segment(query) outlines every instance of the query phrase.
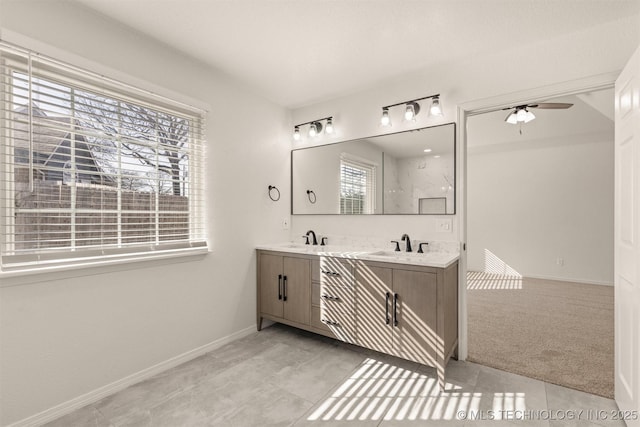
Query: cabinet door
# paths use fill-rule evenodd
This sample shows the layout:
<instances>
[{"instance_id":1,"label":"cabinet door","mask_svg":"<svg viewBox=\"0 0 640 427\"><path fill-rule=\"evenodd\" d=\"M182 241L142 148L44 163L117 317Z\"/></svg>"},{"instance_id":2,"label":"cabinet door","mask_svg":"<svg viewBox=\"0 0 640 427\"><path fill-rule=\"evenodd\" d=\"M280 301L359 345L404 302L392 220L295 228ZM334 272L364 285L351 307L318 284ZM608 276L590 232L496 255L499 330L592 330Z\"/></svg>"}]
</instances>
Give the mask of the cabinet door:
<instances>
[{"instance_id":1,"label":"cabinet door","mask_svg":"<svg viewBox=\"0 0 640 427\"><path fill-rule=\"evenodd\" d=\"M283 279L284 295L286 299L284 302L284 318L293 321L305 324L310 324L311 296L311 279L310 260L306 259L284 257L283 262L283 272L286 279Z\"/></svg>"},{"instance_id":2,"label":"cabinet door","mask_svg":"<svg viewBox=\"0 0 640 427\"><path fill-rule=\"evenodd\" d=\"M283 317L283 306L281 285L283 266L283 257L274 255L264 254L260 254L260 270L259 274L261 294L260 296L261 308L262 313L279 317Z\"/></svg>"},{"instance_id":3,"label":"cabinet door","mask_svg":"<svg viewBox=\"0 0 640 427\"><path fill-rule=\"evenodd\" d=\"M365 263L359 263L356 269L356 303L357 319L356 332L358 345L378 351L391 354L392 348L392 270L388 268L383 268L370 266Z\"/></svg>"},{"instance_id":4,"label":"cabinet door","mask_svg":"<svg viewBox=\"0 0 640 427\"><path fill-rule=\"evenodd\" d=\"M394 320L393 346L395 354L399 357L427 365L436 366L436 356L438 348L442 352L442 344L437 337L437 275L433 273L427 273L393 269L393 285L394 295L393 308L395 313Z\"/></svg>"}]
</instances>

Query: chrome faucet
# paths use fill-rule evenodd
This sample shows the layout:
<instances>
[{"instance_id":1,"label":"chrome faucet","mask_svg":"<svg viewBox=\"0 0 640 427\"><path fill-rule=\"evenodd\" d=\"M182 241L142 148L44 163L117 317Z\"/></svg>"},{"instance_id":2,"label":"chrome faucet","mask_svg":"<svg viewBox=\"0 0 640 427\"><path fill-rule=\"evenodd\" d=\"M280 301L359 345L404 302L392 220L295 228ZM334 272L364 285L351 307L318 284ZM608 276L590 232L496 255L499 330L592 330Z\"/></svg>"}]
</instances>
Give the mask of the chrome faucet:
<instances>
[{"instance_id":1,"label":"chrome faucet","mask_svg":"<svg viewBox=\"0 0 640 427\"><path fill-rule=\"evenodd\" d=\"M313 245L317 245L318 244L315 232L313 230L309 230L303 237L307 238L306 239L306 244L309 244L309 235L311 235L313 239L312 242Z\"/></svg>"},{"instance_id":2,"label":"chrome faucet","mask_svg":"<svg viewBox=\"0 0 640 427\"><path fill-rule=\"evenodd\" d=\"M402 235L401 239L402 241L406 241L406 252L412 252L411 241L408 235L406 233Z\"/></svg>"}]
</instances>

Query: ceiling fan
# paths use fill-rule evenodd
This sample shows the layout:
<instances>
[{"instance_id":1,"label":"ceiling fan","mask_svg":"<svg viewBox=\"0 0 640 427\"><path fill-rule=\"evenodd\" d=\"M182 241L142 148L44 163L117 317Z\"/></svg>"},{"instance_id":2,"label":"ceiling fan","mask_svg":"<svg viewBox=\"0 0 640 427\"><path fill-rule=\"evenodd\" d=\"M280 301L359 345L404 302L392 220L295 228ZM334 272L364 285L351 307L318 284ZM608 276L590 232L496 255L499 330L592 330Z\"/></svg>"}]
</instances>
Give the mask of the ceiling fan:
<instances>
[{"instance_id":1,"label":"ceiling fan","mask_svg":"<svg viewBox=\"0 0 640 427\"><path fill-rule=\"evenodd\" d=\"M502 110L512 110L505 119L506 122L512 124L527 123L535 119L535 115L528 109L540 108L538 109L568 109L574 105L571 103L536 103L534 104L526 104L505 108Z\"/></svg>"}]
</instances>

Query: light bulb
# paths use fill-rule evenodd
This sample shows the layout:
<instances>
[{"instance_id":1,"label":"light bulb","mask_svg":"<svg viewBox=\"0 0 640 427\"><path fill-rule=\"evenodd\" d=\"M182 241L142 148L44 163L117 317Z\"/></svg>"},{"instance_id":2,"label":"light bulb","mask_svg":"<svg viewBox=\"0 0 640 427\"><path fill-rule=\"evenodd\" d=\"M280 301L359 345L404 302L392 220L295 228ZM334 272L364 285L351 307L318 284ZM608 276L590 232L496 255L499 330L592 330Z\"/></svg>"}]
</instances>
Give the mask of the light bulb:
<instances>
[{"instance_id":1,"label":"light bulb","mask_svg":"<svg viewBox=\"0 0 640 427\"><path fill-rule=\"evenodd\" d=\"M439 98L438 97L434 97L431 104L430 113L431 116L443 116L443 113L439 102Z\"/></svg>"},{"instance_id":2,"label":"light bulb","mask_svg":"<svg viewBox=\"0 0 640 427\"><path fill-rule=\"evenodd\" d=\"M297 141L300 140L300 134L299 127L297 126L295 126L293 135L293 139Z\"/></svg>"},{"instance_id":3,"label":"light bulb","mask_svg":"<svg viewBox=\"0 0 640 427\"><path fill-rule=\"evenodd\" d=\"M309 131L308 135L311 137L315 137L317 135L321 132L323 128L321 123L316 121L310 124Z\"/></svg>"},{"instance_id":4,"label":"light bulb","mask_svg":"<svg viewBox=\"0 0 640 427\"><path fill-rule=\"evenodd\" d=\"M334 130L333 124L332 122L332 118L328 118L327 121L325 128L325 133L329 134L333 134Z\"/></svg>"},{"instance_id":5,"label":"light bulb","mask_svg":"<svg viewBox=\"0 0 640 427\"><path fill-rule=\"evenodd\" d=\"M404 115L405 120L408 121L415 121L415 117L419 114L420 110L420 106L417 102L413 101L409 101L411 102L406 103L406 107Z\"/></svg>"},{"instance_id":6,"label":"light bulb","mask_svg":"<svg viewBox=\"0 0 640 427\"><path fill-rule=\"evenodd\" d=\"M408 103L405 110L404 117L406 121L414 121L415 119L415 111L414 106L412 103Z\"/></svg>"},{"instance_id":7,"label":"light bulb","mask_svg":"<svg viewBox=\"0 0 640 427\"><path fill-rule=\"evenodd\" d=\"M387 126L391 126L391 121L390 119L388 107L384 107L382 110L381 123L381 125L387 127Z\"/></svg>"},{"instance_id":8,"label":"light bulb","mask_svg":"<svg viewBox=\"0 0 640 427\"><path fill-rule=\"evenodd\" d=\"M535 115L531 112L527 110L526 111L526 115L524 121L526 123L527 123L535 119Z\"/></svg>"}]
</instances>

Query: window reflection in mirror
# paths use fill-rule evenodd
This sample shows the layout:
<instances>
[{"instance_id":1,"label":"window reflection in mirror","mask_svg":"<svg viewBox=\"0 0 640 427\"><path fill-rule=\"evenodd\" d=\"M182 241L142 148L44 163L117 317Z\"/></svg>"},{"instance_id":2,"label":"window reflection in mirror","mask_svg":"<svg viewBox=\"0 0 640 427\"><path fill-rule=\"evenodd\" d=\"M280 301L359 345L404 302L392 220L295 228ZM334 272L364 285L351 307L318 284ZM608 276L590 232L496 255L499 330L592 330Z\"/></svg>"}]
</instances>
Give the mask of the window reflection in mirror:
<instances>
[{"instance_id":1,"label":"window reflection in mirror","mask_svg":"<svg viewBox=\"0 0 640 427\"><path fill-rule=\"evenodd\" d=\"M455 123L302 149L292 150L292 214L455 214ZM316 202L312 204L306 194L310 189L316 196Z\"/></svg>"}]
</instances>

